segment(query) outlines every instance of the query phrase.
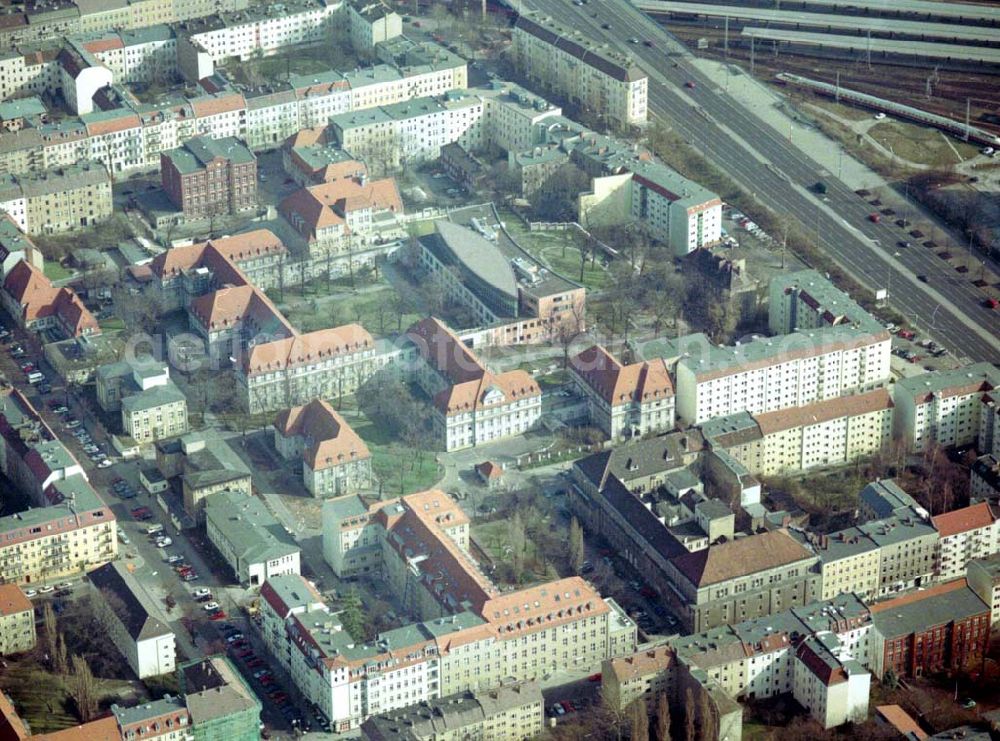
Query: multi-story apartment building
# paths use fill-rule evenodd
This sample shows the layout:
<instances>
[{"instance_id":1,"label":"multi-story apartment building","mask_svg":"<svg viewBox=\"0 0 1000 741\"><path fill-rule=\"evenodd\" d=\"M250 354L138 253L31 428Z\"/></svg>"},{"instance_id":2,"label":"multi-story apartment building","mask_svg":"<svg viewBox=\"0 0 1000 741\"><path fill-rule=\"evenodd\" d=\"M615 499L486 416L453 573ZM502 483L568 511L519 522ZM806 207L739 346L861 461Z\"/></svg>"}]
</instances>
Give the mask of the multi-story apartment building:
<instances>
[{"instance_id":1,"label":"multi-story apartment building","mask_svg":"<svg viewBox=\"0 0 1000 741\"><path fill-rule=\"evenodd\" d=\"M98 403L105 412L113 412L120 411L123 399L158 386L164 386L169 380L169 367L164 363L151 358L145 360L121 361L100 366L95 373L96 387L96 396Z\"/></svg>"},{"instance_id":2,"label":"multi-story apartment building","mask_svg":"<svg viewBox=\"0 0 1000 741\"><path fill-rule=\"evenodd\" d=\"M217 741L222 738L231 741L256 741L260 738L261 702L233 664L225 655L214 655L194 660L179 667L180 689L192 721L190 735L191 741Z\"/></svg>"},{"instance_id":3,"label":"multi-story apartment building","mask_svg":"<svg viewBox=\"0 0 1000 741\"><path fill-rule=\"evenodd\" d=\"M306 403L315 398L336 398L352 392L388 363L393 355L379 352L371 335L357 323L302 334L253 346L245 356L244 362L236 370L244 405L252 412L272 411Z\"/></svg>"},{"instance_id":4,"label":"multi-story apartment building","mask_svg":"<svg viewBox=\"0 0 1000 741\"><path fill-rule=\"evenodd\" d=\"M872 456L891 442L893 405L890 393L883 388L872 391L759 414L739 413L706 421L702 426L703 433L715 448L725 449L753 473L759 475L771 475L807 470L811 468L849 463Z\"/></svg>"},{"instance_id":5,"label":"multi-story apartment building","mask_svg":"<svg viewBox=\"0 0 1000 741\"><path fill-rule=\"evenodd\" d=\"M381 500L368 504L355 494L324 501L322 512L323 550L324 558L339 578L346 578L379 571L382 561L381 542L384 532L376 517L385 504Z\"/></svg>"},{"instance_id":6,"label":"multi-story apartment building","mask_svg":"<svg viewBox=\"0 0 1000 741\"><path fill-rule=\"evenodd\" d=\"M161 156L161 183L165 192L186 218L195 219L226 215L255 208L257 204L257 159L244 144L232 137L216 139L200 136L186 141L181 147L164 152Z\"/></svg>"},{"instance_id":7,"label":"multi-story apartment building","mask_svg":"<svg viewBox=\"0 0 1000 741\"><path fill-rule=\"evenodd\" d=\"M518 72L529 81L540 85L584 109L588 109L608 123L612 128L624 129L645 124L647 119L648 78L631 57L586 40L570 29L563 28L550 18L534 12L520 14L514 28L513 39L514 61Z\"/></svg>"},{"instance_id":8,"label":"multi-story apartment building","mask_svg":"<svg viewBox=\"0 0 1000 741\"><path fill-rule=\"evenodd\" d=\"M361 727L363 737L369 741L457 741L474 738L484 741L506 741L535 738L542 733L544 722L544 702L539 685L533 681L500 686L480 692L471 691L442 698L370 718Z\"/></svg>"},{"instance_id":9,"label":"multi-story apartment building","mask_svg":"<svg viewBox=\"0 0 1000 741\"><path fill-rule=\"evenodd\" d=\"M675 422L674 389L664 360L641 361L627 365L622 364L602 347L596 344L570 359L570 372L576 386L587 400L591 423L600 429L613 440L637 437L673 429Z\"/></svg>"},{"instance_id":10,"label":"multi-story apartment building","mask_svg":"<svg viewBox=\"0 0 1000 741\"><path fill-rule=\"evenodd\" d=\"M283 574L300 574L300 550L293 538L256 497L241 491L224 490L205 497L204 503L205 528L208 538L233 571L239 583L251 587L259 587L268 579Z\"/></svg>"},{"instance_id":11,"label":"multi-story apartment building","mask_svg":"<svg viewBox=\"0 0 1000 741\"><path fill-rule=\"evenodd\" d=\"M531 150L544 142L543 130L546 119L561 115L561 109L543 98L514 83L494 79L489 89L476 92L483 97L485 105L483 124L486 128L485 136L488 141L511 155Z\"/></svg>"},{"instance_id":12,"label":"multi-story apartment building","mask_svg":"<svg viewBox=\"0 0 1000 741\"><path fill-rule=\"evenodd\" d=\"M184 698L167 694L161 698L131 707L123 707L113 703L110 709L123 739L128 740L140 738L146 741L181 741L191 737L192 727L191 719Z\"/></svg>"},{"instance_id":13,"label":"multi-story apartment building","mask_svg":"<svg viewBox=\"0 0 1000 741\"><path fill-rule=\"evenodd\" d=\"M453 332L437 319L429 318L419 322L408 329L404 339L405 353L412 368L411 375L433 403L435 433L438 444L448 451L469 447L524 433L533 427L541 416L541 389L526 371L517 370L496 374L490 372Z\"/></svg>"},{"instance_id":14,"label":"multi-story apartment building","mask_svg":"<svg viewBox=\"0 0 1000 741\"><path fill-rule=\"evenodd\" d=\"M987 394L1000 384L1000 371L992 363L980 362L959 369L935 371L899 380L894 386L893 397L896 409L894 415L894 436L915 451L924 451L928 445L961 446L975 442L982 426L984 409L988 409Z\"/></svg>"},{"instance_id":15,"label":"multi-story apartment building","mask_svg":"<svg viewBox=\"0 0 1000 741\"><path fill-rule=\"evenodd\" d=\"M326 126L301 131L287 139L282 146L282 162L284 171L300 186L304 188L312 185L330 182L345 178L359 179L368 175L367 166L343 150L326 142Z\"/></svg>"},{"instance_id":16,"label":"multi-story apartment building","mask_svg":"<svg viewBox=\"0 0 1000 741\"><path fill-rule=\"evenodd\" d=\"M831 281L814 270L803 270L791 273L783 273L772 278L769 287L768 319L770 332L774 335L782 335L794 332L833 326L848 325L876 332L882 329L881 324L845 293L836 288Z\"/></svg>"},{"instance_id":17,"label":"multi-story apartment building","mask_svg":"<svg viewBox=\"0 0 1000 741\"><path fill-rule=\"evenodd\" d=\"M664 692L668 698L677 698L678 671L675 666L677 659L673 647L669 645L660 645L646 648L625 656L608 659L603 662L601 675L602 689L602 697L612 708L625 709L638 699L644 700L647 708L655 708L659 695Z\"/></svg>"},{"instance_id":18,"label":"multi-story apartment building","mask_svg":"<svg viewBox=\"0 0 1000 741\"><path fill-rule=\"evenodd\" d=\"M976 559L968 563L966 577L968 585L990 609L991 615L991 625L996 626L1000 621L1000 555L993 555L988 558Z\"/></svg>"},{"instance_id":19,"label":"multi-story apartment building","mask_svg":"<svg viewBox=\"0 0 1000 741\"><path fill-rule=\"evenodd\" d=\"M12 584L0 584L0 657L30 650L35 646L36 638L34 608L31 602L19 586Z\"/></svg>"},{"instance_id":20,"label":"multi-story apartment building","mask_svg":"<svg viewBox=\"0 0 1000 741\"><path fill-rule=\"evenodd\" d=\"M40 583L77 573L115 559L117 555L117 532L115 515L90 485L82 468L69 451L58 442L54 433L20 392L8 388L0 396L0 471L17 487L30 496L35 507L0 518L0 582L21 584Z\"/></svg>"},{"instance_id":21,"label":"multi-story apartment building","mask_svg":"<svg viewBox=\"0 0 1000 741\"><path fill-rule=\"evenodd\" d=\"M319 0L289 0L278 13L264 6L247 8L236 12L225 12L182 23L178 46L179 64L184 72L192 63L186 58L205 53L213 62L233 58L245 61L257 55L273 53L284 47L302 44L321 43L331 31L342 9L341 4Z\"/></svg>"},{"instance_id":22,"label":"multi-story apartment building","mask_svg":"<svg viewBox=\"0 0 1000 741\"><path fill-rule=\"evenodd\" d=\"M175 635L169 627L169 622L156 602L123 563L109 563L91 572L88 577L99 594L99 599L107 604L115 618L108 628L111 638L139 679L172 673L175 669L176 654Z\"/></svg>"},{"instance_id":23,"label":"multi-story apartment building","mask_svg":"<svg viewBox=\"0 0 1000 741\"><path fill-rule=\"evenodd\" d=\"M23 208L23 231L33 235L51 235L94 225L110 217L112 212L111 179L103 165L85 161L78 164L18 175L8 181L9 185L3 198L6 203L19 203ZM11 211L18 212L12 206Z\"/></svg>"},{"instance_id":24,"label":"multi-story apartment building","mask_svg":"<svg viewBox=\"0 0 1000 741\"><path fill-rule=\"evenodd\" d=\"M939 535L938 552L935 569L938 578L945 582L962 577L966 574L966 566L971 560L985 558L1000 552L1000 518L991 509L989 503L982 502L936 516L931 520Z\"/></svg>"},{"instance_id":25,"label":"multi-story apartment building","mask_svg":"<svg viewBox=\"0 0 1000 741\"><path fill-rule=\"evenodd\" d=\"M403 205L395 180L391 178L369 180L363 175L358 178L341 178L302 189L285 198L279 206L279 211L308 243L311 255L318 256L346 252L349 246L355 251L366 251L378 236L387 239L404 234L398 222L403 215Z\"/></svg>"},{"instance_id":26,"label":"multi-story apartment building","mask_svg":"<svg viewBox=\"0 0 1000 741\"><path fill-rule=\"evenodd\" d=\"M820 592L819 576L816 572L817 557L783 530L776 530L710 546L698 551L679 554L667 562L666 577L675 583L676 598L684 622L690 629L698 631L759 616L813 601Z\"/></svg>"},{"instance_id":27,"label":"multi-story apartment building","mask_svg":"<svg viewBox=\"0 0 1000 741\"><path fill-rule=\"evenodd\" d=\"M482 120L484 105L481 98L463 91L453 90L440 97L423 97L336 115L330 118L331 131L338 146L367 163L370 168L382 174L397 171L405 165L414 166L439 158L442 147L450 143L457 142L467 149L479 149L484 143Z\"/></svg>"},{"instance_id":28,"label":"multi-story apartment building","mask_svg":"<svg viewBox=\"0 0 1000 741\"><path fill-rule=\"evenodd\" d=\"M402 17L381 0L358 0L347 3L347 9L352 49L359 54L373 54L377 44L402 36Z\"/></svg>"},{"instance_id":29,"label":"multi-story apartment building","mask_svg":"<svg viewBox=\"0 0 1000 741\"><path fill-rule=\"evenodd\" d=\"M675 384L678 417L691 424L700 424L710 419L743 411L760 414L872 390L885 385L889 378L890 336L886 330L874 333L849 327L835 326L771 338L755 340L729 348L714 345L703 335L691 335L676 341L684 356L677 362Z\"/></svg>"},{"instance_id":30,"label":"multi-story apartment building","mask_svg":"<svg viewBox=\"0 0 1000 741\"><path fill-rule=\"evenodd\" d=\"M156 458L158 471L166 480L180 476L182 496L186 513L202 521L205 498L217 492L226 491L240 492L249 495L251 491L251 476L249 468L224 440L213 437L206 438L198 433L190 433L182 437L156 442Z\"/></svg>"},{"instance_id":31,"label":"multi-story apartment building","mask_svg":"<svg viewBox=\"0 0 1000 741\"><path fill-rule=\"evenodd\" d=\"M168 378L164 383L154 385L122 400L121 405L121 420L124 434L139 444L153 443L157 440L186 434L189 429L188 423L187 400L183 392Z\"/></svg>"},{"instance_id":32,"label":"multi-story apartment building","mask_svg":"<svg viewBox=\"0 0 1000 741\"><path fill-rule=\"evenodd\" d=\"M44 270L44 259L41 252L34 243L24 232L22 227L23 219L19 219L17 212L0 213L0 285L18 263L23 261L39 270ZM4 208L0 204L0 211Z\"/></svg>"},{"instance_id":33,"label":"multi-story apartment building","mask_svg":"<svg viewBox=\"0 0 1000 741\"><path fill-rule=\"evenodd\" d=\"M303 482L307 490L316 498L337 497L359 489L368 489L372 484L371 454L365 443L332 407L325 400L317 399L307 404L282 411L274 422L274 445L284 459L301 459Z\"/></svg>"},{"instance_id":34,"label":"multi-story apartment building","mask_svg":"<svg viewBox=\"0 0 1000 741\"><path fill-rule=\"evenodd\" d=\"M867 669L872 619L868 608L853 595L840 595L834 599L792 608L767 617L719 627L691 636L681 637L674 644L679 664L700 668L730 696L748 699L790 694L826 729L867 717L871 675Z\"/></svg>"},{"instance_id":35,"label":"multi-story apartment building","mask_svg":"<svg viewBox=\"0 0 1000 741\"><path fill-rule=\"evenodd\" d=\"M358 645L305 581L286 576L266 583L262 590L262 631L269 650L288 670L299 690L329 718L335 731L355 727L368 717L456 693L494 687L510 680L534 680L556 667L581 667L635 649L635 626L612 600L604 599L580 578L563 579L502 595L479 570L467 553L468 519L448 496L436 490L388 501L375 515L380 534L382 565L391 584L405 583L405 600L422 614L435 613L441 617L378 635L373 644ZM339 532L327 535L339 542Z\"/></svg>"},{"instance_id":36,"label":"multi-story apartment building","mask_svg":"<svg viewBox=\"0 0 1000 741\"><path fill-rule=\"evenodd\" d=\"M825 600L832 599L839 594L853 594L864 600L875 599L881 592L881 568L882 556L879 545L858 527L827 534L815 536L804 534L801 539L810 545L819 558L821 590L820 599Z\"/></svg>"},{"instance_id":37,"label":"multi-story apartment building","mask_svg":"<svg viewBox=\"0 0 1000 741\"><path fill-rule=\"evenodd\" d=\"M990 501L1000 501L1000 462L993 454L986 454L978 457L972 466L970 476L970 500L975 501L983 500Z\"/></svg>"},{"instance_id":38,"label":"multi-story apartment building","mask_svg":"<svg viewBox=\"0 0 1000 741\"><path fill-rule=\"evenodd\" d=\"M870 606L873 622L870 669L879 679L891 670L897 677L918 677L944 671L958 670L983 657L988 647L990 634L990 608L967 585L965 579L958 579Z\"/></svg>"},{"instance_id":39,"label":"multi-story apartment building","mask_svg":"<svg viewBox=\"0 0 1000 741\"><path fill-rule=\"evenodd\" d=\"M37 332L53 329L67 337L75 338L101 334L99 324L74 291L66 287L56 288L40 269L22 259L7 273L0 291L0 304L22 328Z\"/></svg>"}]
</instances>

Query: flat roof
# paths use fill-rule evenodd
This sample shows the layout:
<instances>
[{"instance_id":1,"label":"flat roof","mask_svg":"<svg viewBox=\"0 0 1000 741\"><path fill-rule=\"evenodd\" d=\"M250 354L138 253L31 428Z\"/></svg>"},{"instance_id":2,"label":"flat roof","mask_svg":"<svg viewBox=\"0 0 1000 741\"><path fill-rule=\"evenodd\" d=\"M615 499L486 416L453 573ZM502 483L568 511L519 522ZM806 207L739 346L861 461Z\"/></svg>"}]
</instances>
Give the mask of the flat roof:
<instances>
[{"instance_id":1,"label":"flat roof","mask_svg":"<svg viewBox=\"0 0 1000 741\"><path fill-rule=\"evenodd\" d=\"M799 26L811 26L829 29L847 29L921 37L970 41L997 42L997 29L955 24L903 20L896 18L847 15L814 12L770 9L732 5L711 5L694 3L654 0L641 2L635 5L642 10L655 13L679 13L712 17L742 18L772 24L793 24Z\"/></svg>"},{"instance_id":2,"label":"flat roof","mask_svg":"<svg viewBox=\"0 0 1000 741\"><path fill-rule=\"evenodd\" d=\"M741 31L741 36L821 47L827 47L862 52L870 51L918 57L926 57L983 62L989 64L1000 64L1000 48L875 38L852 36L832 35L820 33L750 27L746 27Z\"/></svg>"},{"instance_id":3,"label":"flat roof","mask_svg":"<svg viewBox=\"0 0 1000 741\"><path fill-rule=\"evenodd\" d=\"M804 5L818 5L844 9L870 11L899 14L909 13L932 17L936 16L967 19L972 21L985 20L1000 21L1000 7L981 4L942 2L935 0L796 0Z\"/></svg>"}]
</instances>

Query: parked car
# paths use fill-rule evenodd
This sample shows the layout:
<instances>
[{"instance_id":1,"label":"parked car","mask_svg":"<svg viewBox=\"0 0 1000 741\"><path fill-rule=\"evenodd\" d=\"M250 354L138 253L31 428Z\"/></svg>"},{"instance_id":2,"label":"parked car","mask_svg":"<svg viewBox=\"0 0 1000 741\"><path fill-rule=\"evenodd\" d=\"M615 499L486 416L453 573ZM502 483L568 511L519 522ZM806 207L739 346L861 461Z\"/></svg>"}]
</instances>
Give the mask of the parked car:
<instances>
[{"instance_id":1,"label":"parked car","mask_svg":"<svg viewBox=\"0 0 1000 741\"><path fill-rule=\"evenodd\" d=\"M181 576L182 581L188 582L193 581L199 579L198 573L190 572Z\"/></svg>"},{"instance_id":2,"label":"parked car","mask_svg":"<svg viewBox=\"0 0 1000 741\"><path fill-rule=\"evenodd\" d=\"M210 589L206 588L199 588L194 590L193 595L196 598L208 597L209 598L211 597L211 593Z\"/></svg>"},{"instance_id":3,"label":"parked car","mask_svg":"<svg viewBox=\"0 0 1000 741\"><path fill-rule=\"evenodd\" d=\"M220 609L220 610L209 615L209 619L213 621L225 620L227 616L225 612Z\"/></svg>"},{"instance_id":4,"label":"parked car","mask_svg":"<svg viewBox=\"0 0 1000 741\"><path fill-rule=\"evenodd\" d=\"M165 559L166 563L171 564L177 563L183 560L182 556L175 554L170 554Z\"/></svg>"},{"instance_id":5,"label":"parked car","mask_svg":"<svg viewBox=\"0 0 1000 741\"><path fill-rule=\"evenodd\" d=\"M28 589L24 591L25 596L30 599L35 597L39 594L36 590L30 589Z\"/></svg>"},{"instance_id":6,"label":"parked car","mask_svg":"<svg viewBox=\"0 0 1000 741\"><path fill-rule=\"evenodd\" d=\"M106 457L98 462L97 467L101 469L109 467L113 465L113 461Z\"/></svg>"},{"instance_id":7,"label":"parked car","mask_svg":"<svg viewBox=\"0 0 1000 741\"><path fill-rule=\"evenodd\" d=\"M46 585L39 587L38 592L41 594L47 594L51 593L55 591L55 587L51 585Z\"/></svg>"},{"instance_id":8,"label":"parked car","mask_svg":"<svg viewBox=\"0 0 1000 741\"><path fill-rule=\"evenodd\" d=\"M207 612L213 612L220 609L219 603L215 601L211 601L204 605L203 604L203 609Z\"/></svg>"}]
</instances>

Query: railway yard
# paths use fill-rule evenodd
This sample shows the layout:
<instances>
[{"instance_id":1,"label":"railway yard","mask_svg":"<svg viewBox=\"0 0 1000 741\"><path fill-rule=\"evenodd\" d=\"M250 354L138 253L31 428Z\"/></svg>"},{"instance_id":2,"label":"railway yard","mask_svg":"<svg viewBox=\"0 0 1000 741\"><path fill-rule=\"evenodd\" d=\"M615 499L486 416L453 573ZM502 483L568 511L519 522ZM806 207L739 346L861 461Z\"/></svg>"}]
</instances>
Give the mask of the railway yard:
<instances>
[{"instance_id":1,"label":"railway yard","mask_svg":"<svg viewBox=\"0 0 1000 741\"><path fill-rule=\"evenodd\" d=\"M1000 66L943 58L884 55L877 51L881 42L889 43L888 32L874 30L884 26L892 28L892 19L858 18L860 28L866 23L871 26L872 52L868 52L866 35L846 37L844 28L834 27L830 38L838 43L847 37L859 42L854 49L840 49L829 46L790 44L758 37L753 42L742 34L744 27L757 34L765 23L774 34L791 37L798 31L808 32L807 37L821 37L825 28L787 23L781 28L751 17L737 18L739 12L751 16L766 13L766 8L733 8L734 15L727 18L717 14L727 6L676 2L662 4L671 12L654 12L649 9L659 3L639 3L658 22L699 55L721 61L728 60L773 85L777 73L789 73L833 84L839 80L841 87L884 98L965 123L967 109L971 125L1000 135L1000 98L989 93L1000 88ZM899 21L915 33L920 26L988 29L995 22L983 18L968 27L950 17L925 18L924 23L908 18ZM824 15L849 19L853 16L838 7L808 5L808 9ZM789 91L793 96L816 100L817 95L803 90ZM965 48L975 55L978 47L970 44ZM691 5L692 12L678 11L684 5ZM710 8L711 12L700 14L693 11ZM937 46L929 39L918 43ZM809 16L809 12L798 12L797 16ZM957 46L943 37L949 47ZM781 2L782 11L790 5Z\"/></svg>"}]
</instances>

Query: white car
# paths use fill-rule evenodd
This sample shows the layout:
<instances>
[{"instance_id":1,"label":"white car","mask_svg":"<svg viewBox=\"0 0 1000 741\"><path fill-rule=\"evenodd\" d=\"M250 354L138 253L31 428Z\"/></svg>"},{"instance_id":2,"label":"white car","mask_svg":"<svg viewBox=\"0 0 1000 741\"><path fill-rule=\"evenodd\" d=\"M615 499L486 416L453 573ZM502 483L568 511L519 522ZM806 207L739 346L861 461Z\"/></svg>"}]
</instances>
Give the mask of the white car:
<instances>
[{"instance_id":1,"label":"white car","mask_svg":"<svg viewBox=\"0 0 1000 741\"><path fill-rule=\"evenodd\" d=\"M24 591L25 596L30 599L36 597L38 593L34 590L33 589L29 589Z\"/></svg>"},{"instance_id":2,"label":"white car","mask_svg":"<svg viewBox=\"0 0 1000 741\"><path fill-rule=\"evenodd\" d=\"M220 609L220 605L215 601L211 601L203 605L203 610L207 612L214 612Z\"/></svg>"},{"instance_id":3,"label":"white car","mask_svg":"<svg viewBox=\"0 0 1000 741\"><path fill-rule=\"evenodd\" d=\"M989 146L987 146L982 150L982 154L989 156L989 155L993 155L995 151L993 147Z\"/></svg>"},{"instance_id":4,"label":"white car","mask_svg":"<svg viewBox=\"0 0 1000 741\"><path fill-rule=\"evenodd\" d=\"M211 595L210 589L206 588L199 588L193 591L193 595L196 599L206 597Z\"/></svg>"},{"instance_id":5,"label":"white car","mask_svg":"<svg viewBox=\"0 0 1000 741\"><path fill-rule=\"evenodd\" d=\"M886 114L883 112L879 112L874 115L875 120L882 120L886 118Z\"/></svg>"},{"instance_id":6,"label":"white car","mask_svg":"<svg viewBox=\"0 0 1000 741\"><path fill-rule=\"evenodd\" d=\"M101 469L109 467L113 465L113 461L109 458L105 458L98 462L97 467Z\"/></svg>"},{"instance_id":7,"label":"white car","mask_svg":"<svg viewBox=\"0 0 1000 741\"><path fill-rule=\"evenodd\" d=\"M47 585L39 587L38 592L41 594L47 594L51 593L55 591L55 587L51 585Z\"/></svg>"},{"instance_id":8,"label":"white car","mask_svg":"<svg viewBox=\"0 0 1000 741\"><path fill-rule=\"evenodd\" d=\"M173 542L171 538L165 537L156 541L156 546L162 549L170 546Z\"/></svg>"}]
</instances>

